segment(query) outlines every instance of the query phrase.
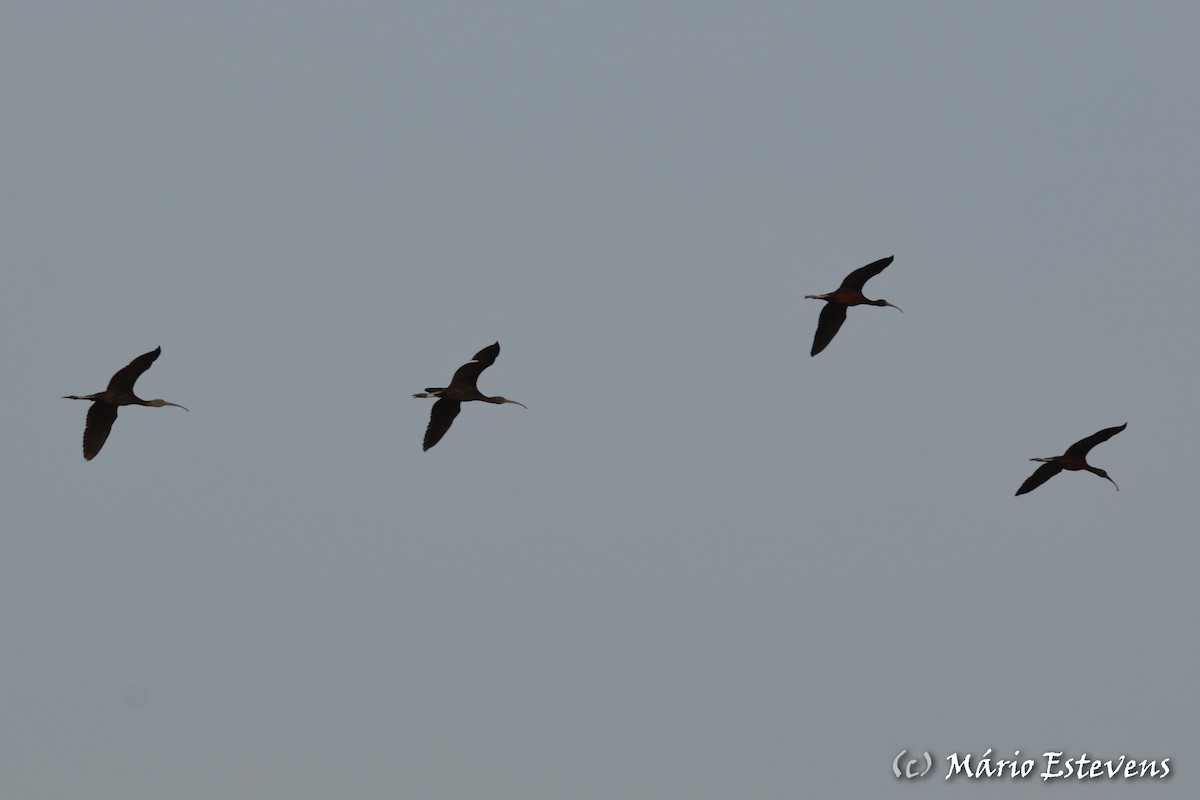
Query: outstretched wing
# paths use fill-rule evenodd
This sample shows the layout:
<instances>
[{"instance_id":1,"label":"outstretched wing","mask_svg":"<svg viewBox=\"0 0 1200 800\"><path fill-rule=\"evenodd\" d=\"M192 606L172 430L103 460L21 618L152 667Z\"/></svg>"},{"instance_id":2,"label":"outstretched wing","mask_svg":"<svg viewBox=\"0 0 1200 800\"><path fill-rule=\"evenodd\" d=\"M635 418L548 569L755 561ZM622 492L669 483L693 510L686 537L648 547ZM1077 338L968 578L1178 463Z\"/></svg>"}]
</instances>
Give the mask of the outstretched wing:
<instances>
[{"instance_id":1,"label":"outstretched wing","mask_svg":"<svg viewBox=\"0 0 1200 800\"><path fill-rule=\"evenodd\" d=\"M475 388L478 377L482 371L492 365L500 352L500 346L498 342L482 349L474 356L472 361L460 367L455 373L451 382L451 386L463 385Z\"/></svg>"},{"instance_id":2,"label":"outstretched wing","mask_svg":"<svg viewBox=\"0 0 1200 800\"><path fill-rule=\"evenodd\" d=\"M161 352L161 347L156 347L156 349L137 357L113 375L107 387L108 391L116 391L132 393L135 382L153 363L159 356Z\"/></svg>"},{"instance_id":3,"label":"outstretched wing","mask_svg":"<svg viewBox=\"0 0 1200 800\"><path fill-rule=\"evenodd\" d=\"M427 451L438 443L448 430L461 409L461 402L444 398L436 400L432 408L430 420L425 435L423 445L423 451Z\"/></svg>"},{"instance_id":4,"label":"outstretched wing","mask_svg":"<svg viewBox=\"0 0 1200 800\"><path fill-rule=\"evenodd\" d=\"M1040 486L1058 473L1062 471L1062 467L1058 464L1054 462L1046 462L1041 465L1021 486L1017 491L1015 496L1030 492Z\"/></svg>"},{"instance_id":5,"label":"outstretched wing","mask_svg":"<svg viewBox=\"0 0 1200 800\"><path fill-rule=\"evenodd\" d=\"M846 319L847 307L839 303L833 302L827 302L820 315L816 332L814 338L811 355L814 356L821 352L832 340Z\"/></svg>"},{"instance_id":6,"label":"outstretched wing","mask_svg":"<svg viewBox=\"0 0 1200 800\"><path fill-rule=\"evenodd\" d=\"M893 262L895 256L889 256L857 269L846 276L837 292L860 292L867 281L881 272Z\"/></svg>"},{"instance_id":7,"label":"outstretched wing","mask_svg":"<svg viewBox=\"0 0 1200 800\"><path fill-rule=\"evenodd\" d=\"M1086 457L1087 453L1095 446L1109 439L1126 428L1127 423L1120 426L1113 427L1102 430L1071 445L1067 450L1065 455L1075 457Z\"/></svg>"},{"instance_id":8,"label":"outstretched wing","mask_svg":"<svg viewBox=\"0 0 1200 800\"><path fill-rule=\"evenodd\" d=\"M106 402L94 401L88 410L83 438L83 452L85 460L91 460L98 454L109 435L118 414L118 406Z\"/></svg>"}]
</instances>

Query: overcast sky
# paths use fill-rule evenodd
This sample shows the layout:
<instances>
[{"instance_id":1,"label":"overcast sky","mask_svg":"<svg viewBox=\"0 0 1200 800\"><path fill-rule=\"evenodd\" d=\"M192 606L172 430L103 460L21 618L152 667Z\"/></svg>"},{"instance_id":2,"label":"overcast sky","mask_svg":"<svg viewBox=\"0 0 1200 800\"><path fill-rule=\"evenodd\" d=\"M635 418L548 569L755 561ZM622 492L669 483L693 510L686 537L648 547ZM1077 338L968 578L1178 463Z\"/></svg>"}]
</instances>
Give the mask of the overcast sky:
<instances>
[{"instance_id":1,"label":"overcast sky","mask_svg":"<svg viewBox=\"0 0 1200 800\"><path fill-rule=\"evenodd\" d=\"M5 3L0 10L0 232L4 250L0 353L6 379L0 435L0 796L23 800L426 798L544 800L978 796L1185 797L1200 790L1196 546L1198 138L1199 6L1192 3L515 2ZM1170 781L942 780L947 755L1007 756L1055 751L1100 758L1171 759ZM101 391L115 370L157 345L163 352L136 390L191 408L125 408L96 460L80 455L86 404L59 397ZM440 445L421 452L432 400L411 399L498 339L503 349L479 387L529 406L468 404ZM905 309L855 307L835 341L815 359L808 355L822 304L803 295L832 291L850 270L893 253L896 261L866 289ZM1063 473L1028 496L1012 495L1041 457L1124 421L1129 428L1090 453L1122 488L1084 472ZM927 781L897 782L890 767L901 748L938 759Z\"/></svg>"}]
</instances>

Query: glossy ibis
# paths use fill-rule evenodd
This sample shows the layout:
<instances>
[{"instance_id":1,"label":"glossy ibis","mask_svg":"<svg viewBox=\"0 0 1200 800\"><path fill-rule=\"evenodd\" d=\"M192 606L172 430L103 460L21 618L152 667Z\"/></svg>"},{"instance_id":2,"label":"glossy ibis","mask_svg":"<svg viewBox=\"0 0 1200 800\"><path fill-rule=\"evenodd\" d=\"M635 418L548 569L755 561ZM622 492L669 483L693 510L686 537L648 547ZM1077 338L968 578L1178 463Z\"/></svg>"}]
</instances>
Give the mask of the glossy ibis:
<instances>
[{"instance_id":1,"label":"glossy ibis","mask_svg":"<svg viewBox=\"0 0 1200 800\"><path fill-rule=\"evenodd\" d=\"M436 445L445 434L460 411L462 403L468 401L481 401L497 404L512 403L527 408L524 404L499 396L489 397L479 391L476 384L480 373L493 364L501 350L497 342L475 353L472 361L460 367L454 374L449 386L445 388L427 387L425 392L414 394L414 398L439 397L432 408L430 420L423 440L423 450L426 451Z\"/></svg>"},{"instance_id":2,"label":"glossy ibis","mask_svg":"<svg viewBox=\"0 0 1200 800\"><path fill-rule=\"evenodd\" d=\"M901 311L899 307L882 299L872 300L865 297L862 290L867 281L881 272L892 263L894 256L889 256L855 270L846 276L839 288L833 292L816 295L806 295L806 299L826 300L826 305L821 312L810 356L815 356L828 346L846 319L848 306L867 304L878 306L889 306Z\"/></svg>"},{"instance_id":3,"label":"glossy ibis","mask_svg":"<svg viewBox=\"0 0 1200 800\"><path fill-rule=\"evenodd\" d=\"M188 410L184 406L159 399L144 400L136 396L133 391L135 383L160 355L162 347L137 357L113 375L105 391L85 396L65 396L64 399L76 399L93 401L88 411L83 439L83 453L85 460L91 460L98 454L107 439L118 414L118 407L133 404L152 407L172 406Z\"/></svg>"},{"instance_id":4,"label":"glossy ibis","mask_svg":"<svg viewBox=\"0 0 1200 800\"><path fill-rule=\"evenodd\" d=\"M1033 458L1029 460L1044 462L1021 486L1016 492L1017 496L1032 491L1063 470L1077 471L1086 470L1110 481L1119 490L1117 485L1105 470L1089 465L1086 459L1088 452L1095 446L1109 439L1126 428L1126 423L1119 426L1104 429L1071 445L1063 455L1045 458Z\"/></svg>"}]
</instances>

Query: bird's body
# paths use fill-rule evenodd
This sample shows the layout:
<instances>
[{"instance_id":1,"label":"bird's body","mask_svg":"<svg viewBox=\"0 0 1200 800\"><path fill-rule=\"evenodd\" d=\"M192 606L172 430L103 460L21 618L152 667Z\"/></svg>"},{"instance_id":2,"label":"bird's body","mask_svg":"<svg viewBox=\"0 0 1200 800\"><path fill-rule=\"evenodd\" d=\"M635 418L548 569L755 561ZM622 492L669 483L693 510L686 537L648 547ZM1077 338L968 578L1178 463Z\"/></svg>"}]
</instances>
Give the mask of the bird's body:
<instances>
[{"instance_id":1,"label":"bird's body","mask_svg":"<svg viewBox=\"0 0 1200 800\"><path fill-rule=\"evenodd\" d=\"M482 371L493 364L499 354L500 348L497 342L478 352L469 363L463 365L455 373L448 387L427 387L425 392L413 394L414 398L437 397L437 402L433 406L423 443L423 450L427 450L436 445L449 429L461 409L462 402L481 401L496 404L512 403L527 408L522 403L499 396L490 397L483 394L477 388L477 380Z\"/></svg>"},{"instance_id":2,"label":"bird's body","mask_svg":"<svg viewBox=\"0 0 1200 800\"><path fill-rule=\"evenodd\" d=\"M805 299L817 299L826 301L826 305L821 312L810 355L815 356L828 346L846 319L848 307L865 304L879 306L889 306L902 311L899 307L881 299L874 300L866 298L862 290L867 281L881 272L892 263L894 256L889 256L853 271L844 279L840 287L833 292L816 295L806 295Z\"/></svg>"},{"instance_id":3,"label":"bird's body","mask_svg":"<svg viewBox=\"0 0 1200 800\"><path fill-rule=\"evenodd\" d=\"M125 405L139 405L151 407L173 406L188 410L184 406L159 399L144 400L136 396L133 391L134 384L143 373L148 370L161 353L161 347L136 358L112 376L106 390L85 396L65 396L64 399L76 399L93 401L88 411L83 440L83 451L85 460L91 460L97 455L105 442L117 417L118 407Z\"/></svg>"},{"instance_id":4,"label":"bird's body","mask_svg":"<svg viewBox=\"0 0 1200 800\"><path fill-rule=\"evenodd\" d=\"M1120 426L1104 429L1073 444L1063 455L1051 457L1029 459L1043 463L1021 486L1016 492L1017 496L1032 491L1063 470L1074 471L1086 470L1110 481L1119 490L1117 484L1104 470L1088 464L1086 458L1089 451L1095 446L1107 440L1126 428L1127 423Z\"/></svg>"}]
</instances>

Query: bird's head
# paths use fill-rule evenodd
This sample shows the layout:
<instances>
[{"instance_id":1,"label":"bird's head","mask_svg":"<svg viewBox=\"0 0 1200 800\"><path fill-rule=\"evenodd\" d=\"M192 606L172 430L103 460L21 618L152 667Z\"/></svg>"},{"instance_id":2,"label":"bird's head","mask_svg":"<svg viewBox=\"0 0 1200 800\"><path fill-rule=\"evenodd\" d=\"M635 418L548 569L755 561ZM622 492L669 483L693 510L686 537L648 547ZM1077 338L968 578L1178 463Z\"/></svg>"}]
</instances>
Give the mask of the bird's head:
<instances>
[{"instance_id":1,"label":"bird's head","mask_svg":"<svg viewBox=\"0 0 1200 800\"><path fill-rule=\"evenodd\" d=\"M160 399L146 400L146 406L158 407L169 406L181 408L186 411L190 410L181 405Z\"/></svg>"},{"instance_id":2,"label":"bird's head","mask_svg":"<svg viewBox=\"0 0 1200 800\"><path fill-rule=\"evenodd\" d=\"M1114 480L1110 477L1106 471L1100 468L1092 467L1091 470L1093 473L1110 481L1119 492L1119 487Z\"/></svg>"},{"instance_id":3,"label":"bird's head","mask_svg":"<svg viewBox=\"0 0 1200 800\"><path fill-rule=\"evenodd\" d=\"M527 410L528 407L518 401L508 399L501 396L495 396L487 399L488 402L498 404L510 403L519 405Z\"/></svg>"},{"instance_id":4,"label":"bird's head","mask_svg":"<svg viewBox=\"0 0 1200 800\"><path fill-rule=\"evenodd\" d=\"M878 300L871 301L871 304L877 306L885 306L894 308L903 313L901 308L885 300L881 299L876 299Z\"/></svg>"}]
</instances>

